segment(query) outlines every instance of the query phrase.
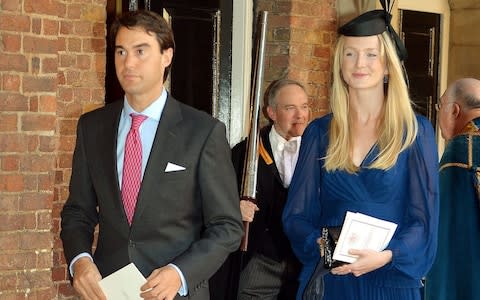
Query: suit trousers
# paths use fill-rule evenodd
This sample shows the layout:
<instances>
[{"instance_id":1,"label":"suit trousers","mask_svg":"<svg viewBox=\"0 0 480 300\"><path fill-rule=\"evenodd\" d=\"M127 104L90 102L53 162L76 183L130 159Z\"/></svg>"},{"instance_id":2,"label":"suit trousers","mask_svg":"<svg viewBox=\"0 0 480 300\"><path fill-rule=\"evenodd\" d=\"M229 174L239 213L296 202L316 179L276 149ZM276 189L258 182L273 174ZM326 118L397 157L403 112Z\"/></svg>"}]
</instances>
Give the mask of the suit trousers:
<instances>
[{"instance_id":1,"label":"suit trousers","mask_svg":"<svg viewBox=\"0 0 480 300\"><path fill-rule=\"evenodd\" d=\"M279 262L260 254L254 254L243 270L240 275L239 286L238 300L272 300L276 299L280 300L295 299L298 286L297 275L299 270L292 270L286 261Z\"/></svg>"}]
</instances>

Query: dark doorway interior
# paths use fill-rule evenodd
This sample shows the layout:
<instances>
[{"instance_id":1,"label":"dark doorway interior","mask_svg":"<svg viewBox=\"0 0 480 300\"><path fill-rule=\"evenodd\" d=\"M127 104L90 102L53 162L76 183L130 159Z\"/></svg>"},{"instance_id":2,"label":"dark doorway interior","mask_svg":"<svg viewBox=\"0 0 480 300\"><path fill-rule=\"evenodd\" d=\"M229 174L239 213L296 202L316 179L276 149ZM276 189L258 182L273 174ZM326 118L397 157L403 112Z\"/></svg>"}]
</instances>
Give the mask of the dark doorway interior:
<instances>
[{"instance_id":1,"label":"dark doorway interior","mask_svg":"<svg viewBox=\"0 0 480 300\"><path fill-rule=\"evenodd\" d=\"M171 91L174 96L187 104L212 114L213 105L212 96L217 86L214 85L214 74L218 69L215 59L216 52L215 35L217 30L216 25L216 10L202 10L186 8L171 8L167 10L171 16L172 21L171 25L175 33L180 33L175 35L176 49L171 75Z\"/></svg>"},{"instance_id":2,"label":"dark doorway interior","mask_svg":"<svg viewBox=\"0 0 480 300\"><path fill-rule=\"evenodd\" d=\"M440 21L440 14L429 13L406 10L401 10L401 34L408 52L408 58L405 63L410 85L410 94L414 103L414 107L417 112L425 116L431 121L435 129L436 127L436 117L435 104L439 96L438 85L439 81L438 77L439 63Z\"/></svg>"},{"instance_id":3,"label":"dark doorway interior","mask_svg":"<svg viewBox=\"0 0 480 300\"><path fill-rule=\"evenodd\" d=\"M168 13L175 37L176 45L170 80L170 92L176 99L218 117L219 111L228 111L230 103L231 75L232 5L232 0L208 0L204 1L188 0L156 0L149 3L151 10L163 15L164 8ZM113 56L113 52L109 45L107 57L106 92L106 103L111 102L121 98L123 94L115 75ZM128 11L129 1L122 0L122 8L119 10L115 5L120 1L108 0L107 8L108 12L107 25L110 25L117 11ZM137 1L138 9L145 9L145 1Z\"/></svg>"},{"instance_id":4,"label":"dark doorway interior","mask_svg":"<svg viewBox=\"0 0 480 300\"><path fill-rule=\"evenodd\" d=\"M123 91L117 79L115 71L114 60L114 46L111 42L109 38L109 30L110 26L114 20L118 11L122 11L122 7L116 7L119 5L119 1L115 0L107 0L107 31L106 64L105 87L105 102L108 103L121 99L123 95ZM128 7L127 1L122 1L126 4L122 4L123 7Z\"/></svg>"}]
</instances>

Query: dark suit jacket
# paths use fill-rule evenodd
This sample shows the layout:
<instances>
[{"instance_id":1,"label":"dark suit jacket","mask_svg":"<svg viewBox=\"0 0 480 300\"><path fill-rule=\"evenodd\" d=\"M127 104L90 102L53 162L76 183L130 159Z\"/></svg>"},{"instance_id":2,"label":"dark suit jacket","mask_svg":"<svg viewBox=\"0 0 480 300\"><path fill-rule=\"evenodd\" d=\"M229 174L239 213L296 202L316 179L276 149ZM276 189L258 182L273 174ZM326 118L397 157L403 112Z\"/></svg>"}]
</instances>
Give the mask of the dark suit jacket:
<instances>
[{"instance_id":1,"label":"dark suit jacket","mask_svg":"<svg viewBox=\"0 0 480 300\"><path fill-rule=\"evenodd\" d=\"M144 276L148 276L155 269L172 263L179 267L186 279L191 299L208 299L208 278L218 269L230 252L237 250L242 233L242 227L235 176L230 157L230 151L225 135L225 128L223 124L207 115L168 97L158 127L141 186L131 227L129 227L123 208L117 173L116 149L117 132L123 101L118 101L80 117L77 128L77 141L74 153L69 197L63 208L61 236L68 265L76 255L83 252L92 253L94 227L99 224L98 243L93 258L103 277L132 262L135 263ZM187 170L166 173L165 169L168 162L183 166Z\"/></svg>"},{"instance_id":2,"label":"dark suit jacket","mask_svg":"<svg viewBox=\"0 0 480 300\"><path fill-rule=\"evenodd\" d=\"M257 182L257 190L256 194L257 204L260 210L255 213L254 221L250 224L249 235L248 254L260 253L277 261L296 258L290 246L290 242L283 231L282 216L283 209L287 199L288 189L284 187L282 181L275 163L269 137L271 126L261 128L260 135L264 147L272 161L268 163L261 154L258 161ZM238 182L240 187L246 148L246 142L244 141L235 146L232 150L232 157L237 175Z\"/></svg>"}]
</instances>

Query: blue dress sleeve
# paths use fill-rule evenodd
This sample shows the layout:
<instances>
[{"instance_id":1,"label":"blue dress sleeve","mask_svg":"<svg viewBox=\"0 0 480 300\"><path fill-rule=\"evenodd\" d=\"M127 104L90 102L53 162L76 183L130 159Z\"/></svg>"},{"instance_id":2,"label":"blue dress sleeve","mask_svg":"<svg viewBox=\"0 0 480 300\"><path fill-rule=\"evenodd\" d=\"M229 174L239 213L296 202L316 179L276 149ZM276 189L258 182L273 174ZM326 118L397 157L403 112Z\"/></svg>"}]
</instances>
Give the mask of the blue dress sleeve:
<instances>
[{"instance_id":1,"label":"blue dress sleeve","mask_svg":"<svg viewBox=\"0 0 480 300\"><path fill-rule=\"evenodd\" d=\"M406 150L408 155L407 164L408 172L406 208L403 225L396 230L400 230L386 248L392 251L393 257L390 266L410 277L420 278L426 274L433 263L436 251L439 210L438 171L438 155L434 132L430 122L422 116L418 116L418 133L414 144Z\"/></svg>"},{"instance_id":2,"label":"blue dress sleeve","mask_svg":"<svg viewBox=\"0 0 480 300\"><path fill-rule=\"evenodd\" d=\"M299 259L304 265L313 264L317 262L319 258L319 251L316 241L320 234L320 223L319 225L321 210L319 199L321 178L321 169L323 165L323 159L328 136L329 116L316 120L309 124L303 135L298 159L297 163L289 190L288 199L284 209L282 218L285 232L291 243L293 251Z\"/></svg>"}]
</instances>

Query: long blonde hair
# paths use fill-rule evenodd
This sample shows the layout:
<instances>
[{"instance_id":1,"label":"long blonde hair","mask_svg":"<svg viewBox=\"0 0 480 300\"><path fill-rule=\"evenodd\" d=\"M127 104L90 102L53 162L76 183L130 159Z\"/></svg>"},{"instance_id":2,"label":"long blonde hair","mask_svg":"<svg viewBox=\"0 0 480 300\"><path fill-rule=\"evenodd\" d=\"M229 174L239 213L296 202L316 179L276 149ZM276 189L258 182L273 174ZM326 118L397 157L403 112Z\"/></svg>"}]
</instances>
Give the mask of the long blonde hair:
<instances>
[{"instance_id":1,"label":"long blonde hair","mask_svg":"<svg viewBox=\"0 0 480 300\"><path fill-rule=\"evenodd\" d=\"M389 71L389 78L388 87L384 102L383 120L379 127L380 131L377 143L380 151L376 159L369 167L379 169L386 170L394 166L400 153L414 142L417 132L417 121L414 113L400 62L397 55L396 50L388 34L385 32L378 36L380 43L380 58L384 60ZM330 105L333 116L330 124L329 135L329 143L324 165L327 171L344 170L350 173L355 173L359 169L354 164L350 156L352 145L350 133L349 112L349 98L348 87L341 76L341 69L345 40L344 36L340 36L336 45L333 68L333 81L331 94Z\"/></svg>"}]
</instances>

